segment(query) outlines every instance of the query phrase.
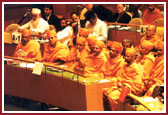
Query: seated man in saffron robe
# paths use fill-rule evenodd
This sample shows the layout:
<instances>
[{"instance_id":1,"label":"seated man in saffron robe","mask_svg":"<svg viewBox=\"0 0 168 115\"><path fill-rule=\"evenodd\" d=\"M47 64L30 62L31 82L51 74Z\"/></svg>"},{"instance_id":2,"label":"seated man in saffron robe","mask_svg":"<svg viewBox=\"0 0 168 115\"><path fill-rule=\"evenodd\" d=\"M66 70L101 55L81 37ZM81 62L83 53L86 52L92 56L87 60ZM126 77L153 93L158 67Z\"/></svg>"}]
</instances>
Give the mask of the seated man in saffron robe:
<instances>
[{"instance_id":1,"label":"seated man in saffron robe","mask_svg":"<svg viewBox=\"0 0 168 115\"><path fill-rule=\"evenodd\" d=\"M148 86L146 87L150 87L149 88L145 95L148 96L152 96L153 91L156 86L160 85L164 85L164 42L159 40L157 43L156 47L157 51L157 57L155 58L155 62L153 67L149 75Z\"/></svg>"},{"instance_id":2,"label":"seated man in saffron robe","mask_svg":"<svg viewBox=\"0 0 168 115\"><path fill-rule=\"evenodd\" d=\"M17 46L13 56L15 57L27 59L34 61L37 61L41 60L41 56L40 45L39 43L33 40L31 40L31 30L27 29L23 29L22 32L22 37L21 41Z\"/></svg>"},{"instance_id":3,"label":"seated man in saffron robe","mask_svg":"<svg viewBox=\"0 0 168 115\"><path fill-rule=\"evenodd\" d=\"M86 38L82 37L77 37L76 42L76 47L74 47L71 49L69 54L66 60L65 66L66 65L68 68L73 69L75 68L73 67L80 67L80 59L83 59L89 55L89 50L90 49L86 48L86 42L87 44Z\"/></svg>"},{"instance_id":4,"label":"seated man in saffron robe","mask_svg":"<svg viewBox=\"0 0 168 115\"><path fill-rule=\"evenodd\" d=\"M55 30L51 30L47 32L47 36L49 40L49 43L45 44L44 48L44 52L42 60L49 63L54 63L55 65L59 65L65 63L66 58L69 53L69 51L68 46L63 44L59 41L57 39L57 34Z\"/></svg>"},{"instance_id":5,"label":"seated man in saffron robe","mask_svg":"<svg viewBox=\"0 0 168 115\"><path fill-rule=\"evenodd\" d=\"M120 71L118 75L117 82L117 86L113 86L113 87L108 89L104 91L104 94L111 100L110 102L112 110L116 110L117 105L117 101L119 98L121 92L119 90L120 88L125 87L132 93L138 96L140 96L142 92L143 88L143 83L141 77L142 79L143 72L142 68L137 64L135 60L137 50L136 52L135 48L126 48L125 57L125 62L126 62Z\"/></svg>"},{"instance_id":6,"label":"seated man in saffron robe","mask_svg":"<svg viewBox=\"0 0 168 115\"><path fill-rule=\"evenodd\" d=\"M149 74L153 68L155 59L154 54L150 51L154 48L154 44L146 40L145 40L141 43L140 54L136 60L136 62L141 64L143 68L144 72L143 74L144 74L143 78L142 78L143 80L148 79L149 79Z\"/></svg>"},{"instance_id":7,"label":"seated man in saffron robe","mask_svg":"<svg viewBox=\"0 0 168 115\"><path fill-rule=\"evenodd\" d=\"M84 67L84 70L85 76L90 77L94 77L99 79L100 78L104 78L102 69L106 61L106 59L105 55L103 51L104 46L104 42L103 42L99 40L97 40L96 43L92 44L94 46L92 50L92 53L88 56L87 56L85 60L81 61Z\"/></svg>"},{"instance_id":8,"label":"seated man in saffron robe","mask_svg":"<svg viewBox=\"0 0 168 115\"><path fill-rule=\"evenodd\" d=\"M149 41L154 44L155 47L155 45L159 39L162 39L157 35L156 34L156 26L154 25L148 25L147 30L146 28L145 36L141 38L140 44L141 43L145 40Z\"/></svg>"},{"instance_id":9,"label":"seated man in saffron robe","mask_svg":"<svg viewBox=\"0 0 168 115\"><path fill-rule=\"evenodd\" d=\"M120 42L112 41L111 41L107 43L107 48L108 46L109 52L106 54L105 54L107 58L107 62L105 63L105 67L103 69L104 74L105 78L107 78L113 80L115 83L117 80L117 76L116 76L118 71L123 67L124 63L125 62L123 56L122 58L121 53L123 48Z\"/></svg>"}]
</instances>

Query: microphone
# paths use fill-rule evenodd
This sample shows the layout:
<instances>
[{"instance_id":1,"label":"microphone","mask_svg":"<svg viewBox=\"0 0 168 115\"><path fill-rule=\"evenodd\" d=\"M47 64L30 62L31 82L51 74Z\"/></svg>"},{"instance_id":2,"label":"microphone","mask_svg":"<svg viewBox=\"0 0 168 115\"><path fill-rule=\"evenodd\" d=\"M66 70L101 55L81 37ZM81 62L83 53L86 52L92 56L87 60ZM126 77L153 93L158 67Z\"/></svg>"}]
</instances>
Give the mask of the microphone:
<instances>
[{"instance_id":1,"label":"microphone","mask_svg":"<svg viewBox=\"0 0 168 115\"><path fill-rule=\"evenodd\" d=\"M17 24L20 24L29 13L30 15L30 9L28 9L28 10L20 20Z\"/></svg>"}]
</instances>

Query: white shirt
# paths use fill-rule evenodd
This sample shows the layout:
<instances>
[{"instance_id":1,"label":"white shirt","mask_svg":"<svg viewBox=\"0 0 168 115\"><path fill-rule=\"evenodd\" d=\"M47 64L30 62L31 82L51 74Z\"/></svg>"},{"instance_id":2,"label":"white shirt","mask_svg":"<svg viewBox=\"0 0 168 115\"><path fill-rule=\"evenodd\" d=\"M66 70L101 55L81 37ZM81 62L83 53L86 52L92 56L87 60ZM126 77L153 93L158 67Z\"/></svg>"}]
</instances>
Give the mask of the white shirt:
<instances>
[{"instance_id":1,"label":"white shirt","mask_svg":"<svg viewBox=\"0 0 168 115\"><path fill-rule=\"evenodd\" d=\"M89 36L92 35L96 35L98 40L105 41L107 41L107 32L108 28L106 24L104 22L97 18L97 21L95 25L91 25L89 21L86 22L86 24L85 28L89 30L90 32Z\"/></svg>"},{"instance_id":2,"label":"white shirt","mask_svg":"<svg viewBox=\"0 0 168 115\"><path fill-rule=\"evenodd\" d=\"M64 45L68 45L68 43L71 39L73 34L73 30L71 26L67 26L67 27L63 29L63 30L58 32L57 35L58 40L62 42L60 43L66 44Z\"/></svg>"},{"instance_id":3,"label":"white shirt","mask_svg":"<svg viewBox=\"0 0 168 115\"><path fill-rule=\"evenodd\" d=\"M42 18L40 18L39 21L39 23L38 23L36 28L34 28L31 21L32 21L32 20L18 28L20 29L29 28L31 31L32 29L32 35L37 35L40 33L38 32L43 33L44 33L48 31L49 29L49 25L47 21Z\"/></svg>"}]
</instances>

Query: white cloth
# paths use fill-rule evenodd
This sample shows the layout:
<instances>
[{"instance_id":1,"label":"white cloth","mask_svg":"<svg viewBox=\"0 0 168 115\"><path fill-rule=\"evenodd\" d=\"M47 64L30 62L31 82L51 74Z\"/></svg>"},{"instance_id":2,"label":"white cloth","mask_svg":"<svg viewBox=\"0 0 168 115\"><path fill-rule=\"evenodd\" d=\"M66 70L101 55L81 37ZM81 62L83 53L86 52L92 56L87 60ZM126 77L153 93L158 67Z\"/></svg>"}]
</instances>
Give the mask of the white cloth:
<instances>
[{"instance_id":1,"label":"white cloth","mask_svg":"<svg viewBox=\"0 0 168 115\"><path fill-rule=\"evenodd\" d=\"M107 32L108 28L106 24L104 22L97 18L97 21L95 25L91 25L89 21L86 22L86 24L85 28L89 30L90 32L89 36L92 35L96 35L98 40L105 41L107 41Z\"/></svg>"},{"instance_id":2,"label":"white cloth","mask_svg":"<svg viewBox=\"0 0 168 115\"><path fill-rule=\"evenodd\" d=\"M58 32L57 35L58 40L62 42L60 43L66 44L64 45L68 45L68 43L71 39L73 34L73 30L71 26L67 26L67 27L63 29L63 30Z\"/></svg>"},{"instance_id":3,"label":"white cloth","mask_svg":"<svg viewBox=\"0 0 168 115\"><path fill-rule=\"evenodd\" d=\"M40 17L39 22L36 27L37 28L33 27L32 20L18 28L21 29L27 28L31 30L32 30L32 35L39 35L39 33L42 33L43 34L49 30L49 25L47 21L42 18L41 19Z\"/></svg>"}]
</instances>

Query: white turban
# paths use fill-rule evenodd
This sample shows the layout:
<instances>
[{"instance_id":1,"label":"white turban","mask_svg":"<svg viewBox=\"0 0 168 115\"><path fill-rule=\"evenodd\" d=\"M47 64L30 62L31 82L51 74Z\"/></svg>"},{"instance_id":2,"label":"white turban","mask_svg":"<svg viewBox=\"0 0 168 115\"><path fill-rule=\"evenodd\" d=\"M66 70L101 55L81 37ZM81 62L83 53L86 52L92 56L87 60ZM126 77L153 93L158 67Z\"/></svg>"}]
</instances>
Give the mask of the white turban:
<instances>
[{"instance_id":1,"label":"white turban","mask_svg":"<svg viewBox=\"0 0 168 115\"><path fill-rule=\"evenodd\" d=\"M32 14L41 14L41 10L37 8L32 8Z\"/></svg>"}]
</instances>

